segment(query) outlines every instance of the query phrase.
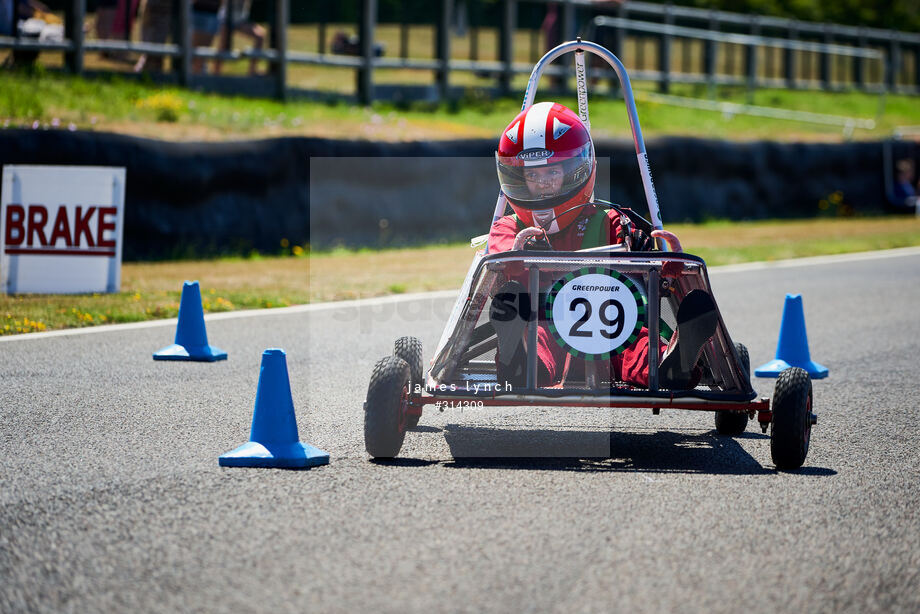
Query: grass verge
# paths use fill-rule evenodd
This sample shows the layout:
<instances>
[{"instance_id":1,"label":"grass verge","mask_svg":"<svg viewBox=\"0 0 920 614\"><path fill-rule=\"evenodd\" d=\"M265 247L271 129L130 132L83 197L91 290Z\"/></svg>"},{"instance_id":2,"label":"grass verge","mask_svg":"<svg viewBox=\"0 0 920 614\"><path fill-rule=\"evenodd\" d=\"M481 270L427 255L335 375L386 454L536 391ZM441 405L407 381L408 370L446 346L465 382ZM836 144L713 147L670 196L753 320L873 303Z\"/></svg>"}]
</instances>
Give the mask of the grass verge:
<instances>
[{"instance_id":1,"label":"grass verge","mask_svg":"<svg viewBox=\"0 0 920 614\"><path fill-rule=\"evenodd\" d=\"M335 251L302 256L153 263L125 263L122 270L122 292L114 294L68 295L0 295L0 331L2 335L172 317L177 316L182 280L199 279L205 312L270 307L394 294L459 288L472 258L472 250L465 244L383 250ZM667 227L681 238L685 250L703 257L709 266L894 248L920 245L920 217L886 217L733 223L715 222L699 225L675 225Z\"/></svg>"},{"instance_id":2,"label":"grass verge","mask_svg":"<svg viewBox=\"0 0 920 614\"><path fill-rule=\"evenodd\" d=\"M298 136L396 141L478 138L494 138L520 108L520 98L490 99L471 86L462 100L444 104L412 103L397 105L379 102L367 107L336 102L292 100L285 103L264 99L214 95L115 76L91 80L38 70L34 73L0 72L0 128L96 130L174 141L201 141ZM844 137L841 127L684 108L641 99L641 90L650 84L637 84L639 115L645 137L677 135L736 140L813 141L842 141ZM884 112L879 116L879 97L867 93L758 90L751 102L756 105L877 120L875 130L855 130L856 139L880 139L890 135L895 127L920 123L917 97L890 95L885 98ZM591 98L592 127L595 138L630 138L624 102L596 92ZM742 88L720 88L717 100L738 103L748 102ZM676 85L673 94L706 98L706 89ZM573 97L556 99L573 109L578 104Z\"/></svg>"}]
</instances>

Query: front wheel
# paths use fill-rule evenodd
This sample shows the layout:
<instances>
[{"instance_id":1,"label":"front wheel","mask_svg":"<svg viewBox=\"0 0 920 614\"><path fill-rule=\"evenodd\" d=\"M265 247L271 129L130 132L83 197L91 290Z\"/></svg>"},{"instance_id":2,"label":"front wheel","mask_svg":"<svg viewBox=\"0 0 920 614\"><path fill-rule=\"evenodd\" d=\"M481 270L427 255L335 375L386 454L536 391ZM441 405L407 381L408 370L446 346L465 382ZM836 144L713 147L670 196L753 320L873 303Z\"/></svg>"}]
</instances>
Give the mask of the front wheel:
<instances>
[{"instance_id":1,"label":"front wheel","mask_svg":"<svg viewBox=\"0 0 920 614\"><path fill-rule=\"evenodd\" d=\"M364 429L366 450L373 458L393 458L398 454L404 440L406 430L410 375L409 365L402 359L395 356L389 356L378 361L374 368L369 386L365 404Z\"/></svg>"},{"instance_id":2,"label":"front wheel","mask_svg":"<svg viewBox=\"0 0 920 614\"><path fill-rule=\"evenodd\" d=\"M772 411L773 417L771 432L771 456L778 470L792 470L800 468L805 460L808 451L813 420L812 409L812 383L807 371L797 367L789 367L780 373L775 386Z\"/></svg>"},{"instance_id":3,"label":"front wheel","mask_svg":"<svg viewBox=\"0 0 920 614\"><path fill-rule=\"evenodd\" d=\"M420 392L424 387L423 375L424 375L422 363L423 357L422 343L417 337L404 336L397 339L394 345L394 356L404 359L409 366L410 374L410 384L409 391L410 399L416 399L420 396ZM416 427L420 418L420 414L411 413L407 414L407 428L411 429Z\"/></svg>"}]
</instances>

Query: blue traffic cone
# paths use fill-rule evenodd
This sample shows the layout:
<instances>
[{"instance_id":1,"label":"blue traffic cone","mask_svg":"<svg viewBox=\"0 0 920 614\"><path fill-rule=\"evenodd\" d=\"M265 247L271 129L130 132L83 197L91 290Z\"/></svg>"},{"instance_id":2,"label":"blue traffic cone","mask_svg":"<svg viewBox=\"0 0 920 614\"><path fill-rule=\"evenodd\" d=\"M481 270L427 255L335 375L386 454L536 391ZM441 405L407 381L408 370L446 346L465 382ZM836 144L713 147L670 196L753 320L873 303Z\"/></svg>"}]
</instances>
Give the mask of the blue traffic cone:
<instances>
[{"instance_id":1,"label":"blue traffic cone","mask_svg":"<svg viewBox=\"0 0 920 614\"><path fill-rule=\"evenodd\" d=\"M756 377L777 377L782 370L791 367L799 367L807 371L812 379L820 379L829 376L827 368L811 360L808 343L803 309L802 298L800 294L786 294L785 301L775 359L759 367L755 371Z\"/></svg>"},{"instance_id":2,"label":"blue traffic cone","mask_svg":"<svg viewBox=\"0 0 920 614\"><path fill-rule=\"evenodd\" d=\"M328 453L313 446L300 442L297 427L284 350L280 349L266 349L263 353L249 442L219 457L219 465L231 467L259 467L302 468L327 464L330 458Z\"/></svg>"},{"instance_id":3,"label":"blue traffic cone","mask_svg":"<svg viewBox=\"0 0 920 614\"><path fill-rule=\"evenodd\" d=\"M191 282L187 281L183 285L174 344L168 346L152 354L154 360L170 360L203 361L210 362L227 359L227 353L219 348L209 345L205 325L200 291L198 281Z\"/></svg>"}]
</instances>

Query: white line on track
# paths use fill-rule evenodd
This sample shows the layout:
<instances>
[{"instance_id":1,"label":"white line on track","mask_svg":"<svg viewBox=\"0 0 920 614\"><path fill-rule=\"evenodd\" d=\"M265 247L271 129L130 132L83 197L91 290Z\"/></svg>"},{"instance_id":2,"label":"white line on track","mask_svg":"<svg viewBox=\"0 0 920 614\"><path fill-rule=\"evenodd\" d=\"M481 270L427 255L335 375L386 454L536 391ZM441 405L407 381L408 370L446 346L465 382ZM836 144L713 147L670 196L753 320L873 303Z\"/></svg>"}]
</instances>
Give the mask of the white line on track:
<instances>
[{"instance_id":1,"label":"white line on track","mask_svg":"<svg viewBox=\"0 0 920 614\"><path fill-rule=\"evenodd\" d=\"M420 300L436 300L456 297L457 290L413 293L344 301L317 303L280 308L244 310L209 314L204 317L207 322L231 319L284 315L338 309L356 308ZM855 262L890 258L915 256L920 255L920 247L907 247L885 250L836 255L809 257L768 262L757 262L713 267L708 270L712 274L716 274L753 271L778 268L786 268ZM69 336L152 328L175 325L178 318L131 323L117 324L5 336L0 336L0 343L5 342L42 339L52 337Z\"/></svg>"},{"instance_id":2,"label":"white line on track","mask_svg":"<svg viewBox=\"0 0 920 614\"><path fill-rule=\"evenodd\" d=\"M412 293L362 299L309 304L280 308L242 310L209 314L205 315L205 320L209 322L241 318L266 317L369 306L418 300L434 300L457 297L457 290ZM135 330L168 326L177 324L177 318L170 318L132 323L116 324L70 329L66 329L6 336L0 336L0 343L12 341L40 339L54 337Z\"/></svg>"},{"instance_id":3,"label":"white line on track","mask_svg":"<svg viewBox=\"0 0 920 614\"><path fill-rule=\"evenodd\" d=\"M829 264L847 263L880 259L915 256L920 254L920 247L907 247L884 250L846 254L807 257L783 260L745 263L733 265L726 265L710 268L709 273L723 273L746 272L768 269L783 268L789 268Z\"/></svg>"}]
</instances>

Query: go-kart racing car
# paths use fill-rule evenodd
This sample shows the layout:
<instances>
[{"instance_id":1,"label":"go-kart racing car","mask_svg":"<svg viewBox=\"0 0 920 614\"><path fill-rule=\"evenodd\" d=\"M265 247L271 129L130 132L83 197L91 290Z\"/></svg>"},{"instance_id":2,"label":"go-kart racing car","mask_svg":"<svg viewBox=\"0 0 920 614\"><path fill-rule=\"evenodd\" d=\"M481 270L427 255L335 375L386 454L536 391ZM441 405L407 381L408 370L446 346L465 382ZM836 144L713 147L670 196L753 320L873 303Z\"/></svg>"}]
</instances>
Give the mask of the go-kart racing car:
<instances>
[{"instance_id":1,"label":"go-kart racing car","mask_svg":"<svg viewBox=\"0 0 920 614\"><path fill-rule=\"evenodd\" d=\"M771 457L779 470L800 468L807 455L812 425L817 422L812 410L812 384L807 372L794 366L779 373L772 400L758 396L751 384L749 357L745 346L732 340L715 305L704 260L682 252L676 236L664 231L628 75L618 57L598 44L578 39L553 48L534 66L521 109L532 106L540 77L548 63L563 54L574 52L580 117L589 129L584 54L590 52L606 60L618 75L626 105L651 221L609 203L590 203L600 207L611 207L656 239L652 251L631 251L629 242L569 252L542 251L535 242L542 232L531 227L521 230L511 251L487 254L487 248L477 251L427 372L423 368L422 344L415 336L396 339L394 353L375 363L364 406L365 449L374 458L390 458L398 455L407 431L417 426L424 406L532 406L636 408L713 411L718 434L739 436L755 416L764 432L771 428ZM659 343L648 343L647 386L623 380L609 362L645 334L666 344L696 336L698 351L677 351L662 359ZM556 343L566 351L565 367L552 383L540 382L537 351L538 326L547 327ZM507 356L507 331L503 322L520 322L510 335L524 349L523 370L511 385L496 356ZM710 318L702 327L692 307L701 300L709 302ZM504 214L506 203L500 194L492 223Z\"/></svg>"}]
</instances>

